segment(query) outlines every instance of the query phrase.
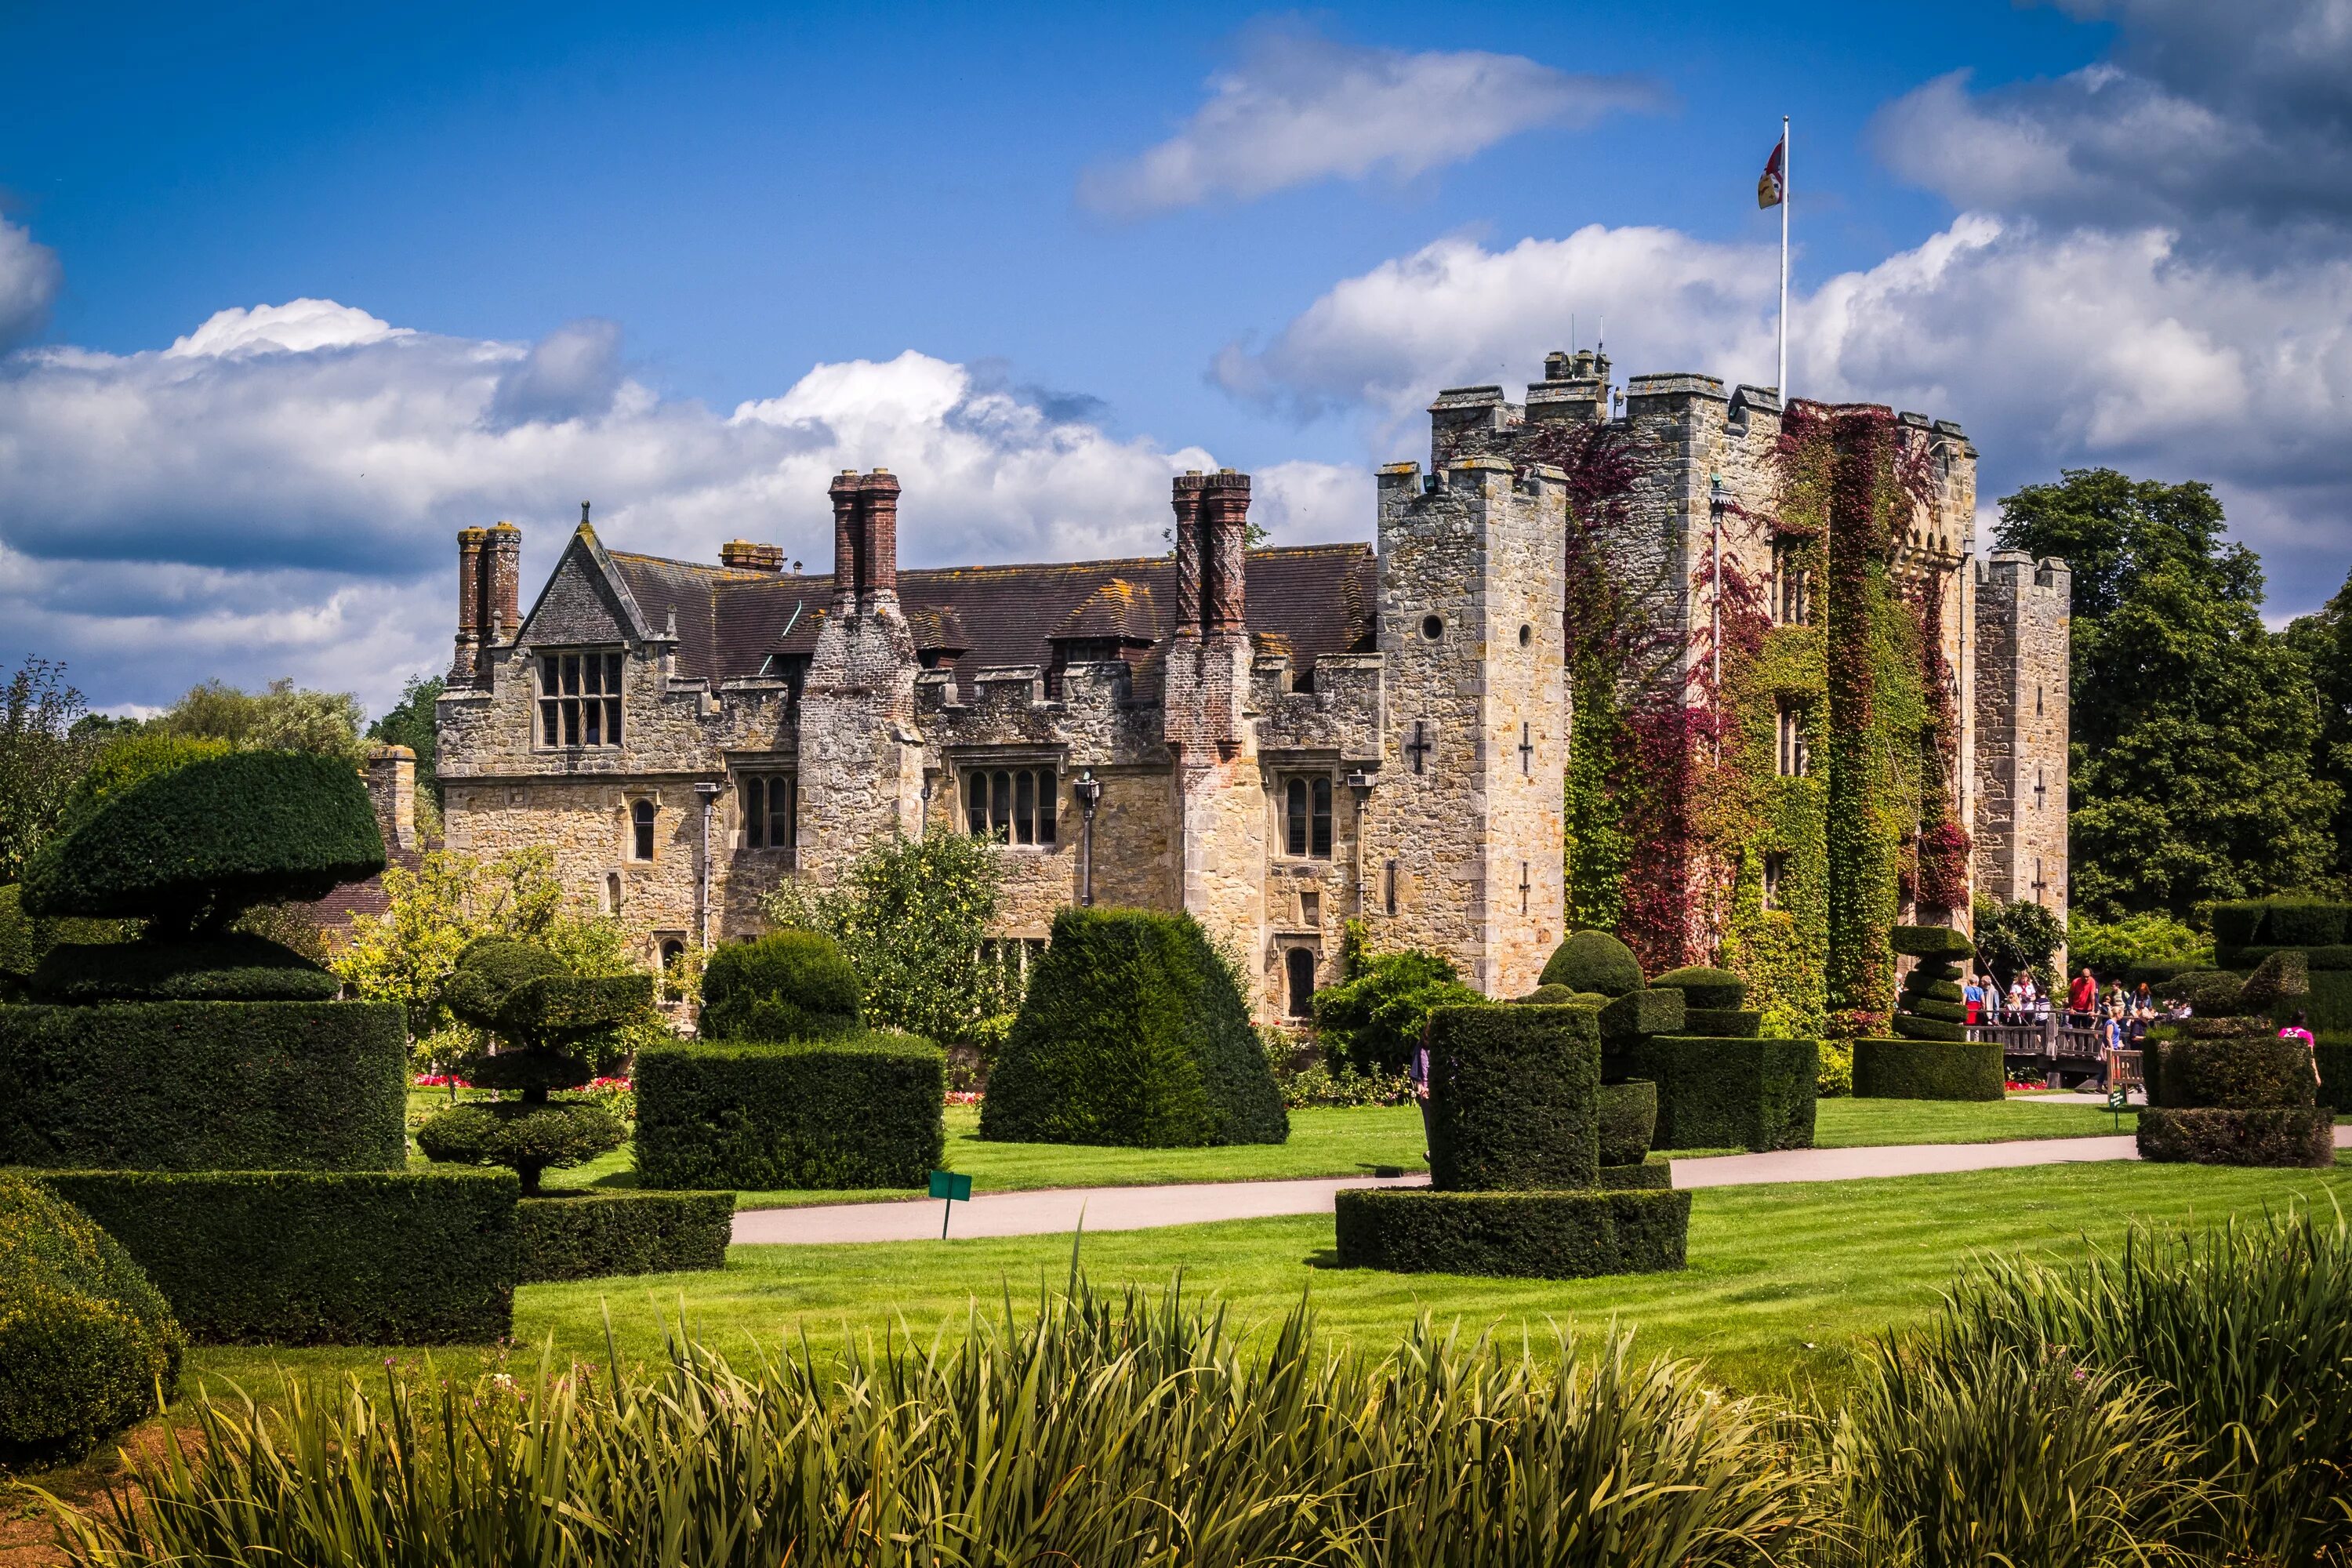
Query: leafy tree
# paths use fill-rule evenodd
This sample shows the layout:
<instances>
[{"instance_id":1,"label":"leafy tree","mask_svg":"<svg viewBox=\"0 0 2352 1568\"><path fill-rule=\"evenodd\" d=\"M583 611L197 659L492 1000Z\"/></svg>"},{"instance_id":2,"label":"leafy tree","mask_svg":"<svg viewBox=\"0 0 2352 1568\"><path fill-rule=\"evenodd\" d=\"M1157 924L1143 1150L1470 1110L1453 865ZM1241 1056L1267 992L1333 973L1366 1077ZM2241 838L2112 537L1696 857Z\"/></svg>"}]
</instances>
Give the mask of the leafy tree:
<instances>
[{"instance_id":1,"label":"leafy tree","mask_svg":"<svg viewBox=\"0 0 2352 1568\"><path fill-rule=\"evenodd\" d=\"M2002 500L2000 545L2067 559L2076 573L2073 629L2072 904L2101 919L2158 910L2187 918L2200 903L2304 887L2322 874L2330 858L2329 829L2343 792L2311 771L2319 726L2309 664L2290 642L2262 625L2263 577L2252 551L2222 540L2222 509L2205 485L2136 481L2108 469L2068 470L2059 484L2031 486Z\"/></svg>"},{"instance_id":2,"label":"leafy tree","mask_svg":"<svg viewBox=\"0 0 2352 1568\"><path fill-rule=\"evenodd\" d=\"M437 731L436 704L445 684L441 677L413 676L407 680L398 703L369 725L365 737L373 742L407 746L415 754L417 795L427 833L436 833L441 800L437 778Z\"/></svg>"},{"instance_id":3,"label":"leafy tree","mask_svg":"<svg viewBox=\"0 0 2352 1568\"><path fill-rule=\"evenodd\" d=\"M2004 986L2029 970L2046 989L2057 979L2053 967L2057 950L2066 942L2066 925L2048 907L2028 900L2001 903L1980 897L1975 903L1972 938L1979 958Z\"/></svg>"},{"instance_id":4,"label":"leafy tree","mask_svg":"<svg viewBox=\"0 0 2352 1568\"><path fill-rule=\"evenodd\" d=\"M28 657L0 690L0 885L18 881L30 857L62 825L71 790L88 766L96 743L78 727L88 708L82 694L63 680L63 664Z\"/></svg>"},{"instance_id":5,"label":"leafy tree","mask_svg":"<svg viewBox=\"0 0 2352 1568\"><path fill-rule=\"evenodd\" d=\"M195 686L153 723L163 733L218 739L241 748L305 751L361 760L364 750L359 739L363 712L353 695L296 689L289 679L278 679L259 694L249 693L215 679Z\"/></svg>"},{"instance_id":6,"label":"leafy tree","mask_svg":"<svg viewBox=\"0 0 2352 1568\"><path fill-rule=\"evenodd\" d=\"M894 839L869 847L836 888L813 888L796 881L785 882L768 896L764 908L777 925L815 931L831 937L858 973L866 1023L913 1033L944 1044L968 1041L982 1020L1009 1010L1015 1003L1002 968L984 958L982 946L999 910L1002 875L997 852L987 839L936 830L915 839Z\"/></svg>"},{"instance_id":7,"label":"leafy tree","mask_svg":"<svg viewBox=\"0 0 2352 1568\"><path fill-rule=\"evenodd\" d=\"M1313 1015L1328 1065L1362 1073L1393 1073L1403 1070L1419 1041L1430 1010L1437 1006L1483 1004L1487 998L1460 982L1451 963L1435 954L1410 950L1377 955L1367 952L1360 922L1349 921L1344 931L1342 983L1317 992L1312 999Z\"/></svg>"},{"instance_id":8,"label":"leafy tree","mask_svg":"<svg viewBox=\"0 0 2352 1568\"><path fill-rule=\"evenodd\" d=\"M2352 574L2322 611L2294 620L2284 633L2284 640L2305 658L2312 673L2318 725L2312 763L2315 776L2338 792L2336 808L2327 825L2330 850L2326 879L2328 889L2340 895L2352 891Z\"/></svg>"},{"instance_id":9,"label":"leafy tree","mask_svg":"<svg viewBox=\"0 0 2352 1568\"><path fill-rule=\"evenodd\" d=\"M2081 915L2068 921L2067 938L2071 963L2089 965L2101 979L2115 978L2137 964L2182 964L2196 968L2211 968L2215 956L2213 942L2187 924L2166 915L2150 913L2131 916L2119 922L2101 923Z\"/></svg>"}]
</instances>

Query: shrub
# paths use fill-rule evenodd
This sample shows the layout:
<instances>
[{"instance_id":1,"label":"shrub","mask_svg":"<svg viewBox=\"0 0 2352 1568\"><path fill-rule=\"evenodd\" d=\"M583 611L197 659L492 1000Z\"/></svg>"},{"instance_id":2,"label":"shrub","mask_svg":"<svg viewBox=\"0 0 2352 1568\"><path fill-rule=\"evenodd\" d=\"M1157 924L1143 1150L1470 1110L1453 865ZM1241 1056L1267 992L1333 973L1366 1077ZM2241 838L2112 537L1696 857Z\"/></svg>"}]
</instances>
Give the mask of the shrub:
<instances>
[{"instance_id":1,"label":"shrub","mask_svg":"<svg viewBox=\"0 0 2352 1568\"><path fill-rule=\"evenodd\" d=\"M2248 946L2256 942L2267 907L2260 900L2219 902L2210 909L2210 923L2217 946L2238 948Z\"/></svg>"},{"instance_id":2,"label":"shrub","mask_svg":"<svg viewBox=\"0 0 2352 1568\"><path fill-rule=\"evenodd\" d=\"M640 1180L650 1188L738 1189L919 1187L944 1156L944 1054L912 1037L876 1032L846 1039L788 1044L724 1043L650 1047L638 1057L635 1155Z\"/></svg>"},{"instance_id":3,"label":"shrub","mask_svg":"<svg viewBox=\"0 0 2352 1568\"><path fill-rule=\"evenodd\" d=\"M1048 950L1035 967L1013 1029L993 1065L980 1130L986 1139L1157 1147L1285 1141L1288 1119L1234 976L1189 915L1066 907L1056 916Z\"/></svg>"},{"instance_id":4,"label":"shrub","mask_svg":"<svg viewBox=\"0 0 2352 1568\"><path fill-rule=\"evenodd\" d=\"M1633 1190L1660 1191L1673 1189L1671 1161L1659 1160L1615 1165L1603 1164L1600 1169L1597 1185L1600 1189L1615 1191Z\"/></svg>"},{"instance_id":5,"label":"shrub","mask_svg":"<svg viewBox=\"0 0 2352 1568\"><path fill-rule=\"evenodd\" d=\"M1962 1023L1922 1016L1915 1014L1896 1013L1890 1021L1896 1036L1902 1038L1925 1043L1958 1044L1967 1042L1966 1026Z\"/></svg>"},{"instance_id":6,"label":"shrub","mask_svg":"<svg viewBox=\"0 0 2352 1568\"><path fill-rule=\"evenodd\" d=\"M1572 933L1555 950L1541 973L1541 983L1565 984L1577 991L1597 993L1614 997L1642 989L1645 983L1637 959L1626 944L1607 931L1582 931Z\"/></svg>"},{"instance_id":7,"label":"shrub","mask_svg":"<svg viewBox=\"0 0 2352 1568\"><path fill-rule=\"evenodd\" d=\"M1826 1039L1819 1042L1817 1081L1817 1098L1834 1098L1850 1097L1853 1093L1853 1051L1851 1041Z\"/></svg>"},{"instance_id":8,"label":"shrub","mask_svg":"<svg viewBox=\"0 0 2352 1568\"><path fill-rule=\"evenodd\" d=\"M2343 904L2307 900L2280 899L2269 902L2258 939L2273 946L2298 948L2330 946L2345 942L2347 908Z\"/></svg>"},{"instance_id":9,"label":"shrub","mask_svg":"<svg viewBox=\"0 0 2352 1568\"><path fill-rule=\"evenodd\" d=\"M2331 1108L2338 1114L2352 1112L2352 1041L2320 1039L2314 1051L2320 1077L2317 1093L2318 1103Z\"/></svg>"},{"instance_id":10,"label":"shrub","mask_svg":"<svg viewBox=\"0 0 2352 1568\"><path fill-rule=\"evenodd\" d=\"M451 1164L503 1166L518 1173L525 1195L538 1196L544 1170L576 1166L627 1142L627 1128L606 1107L592 1102L551 1103L544 1101L464 1102L434 1115L416 1130L418 1150L429 1160Z\"/></svg>"},{"instance_id":11,"label":"shrub","mask_svg":"<svg viewBox=\"0 0 2352 1568\"><path fill-rule=\"evenodd\" d=\"M1683 1024L1677 1033L1687 1036L1726 1038L1756 1038L1761 1034L1762 1014L1755 1011L1693 1007L1685 1009Z\"/></svg>"},{"instance_id":12,"label":"shrub","mask_svg":"<svg viewBox=\"0 0 2352 1568\"><path fill-rule=\"evenodd\" d=\"M2239 1110L2150 1107L2139 1112L2136 1144L2141 1158L2151 1162L2330 1169L2336 1163L2333 1137L2334 1111L2326 1107Z\"/></svg>"},{"instance_id":13,"label":"shrub","mask_svg":"<svg viewBox=\"0 0 2352 1568\"><path fill-rule=\"evenodd\" d=\"M1600 1164L1603 1167L1640 1164L1646 1157L1656 1126L1658 1100L1656 1085L1644 1079L1601 1085L1597 1098Z\"/></svg>"},{"instance_id":14,"label":"shrub","mask_svg":"<svg viewBox=\"0 0 2352 1568\"><path fill-rule=\"evenodd\" d=\"M2103 923L2079 914L2070 919L2067 933L2071 962L2089 966L2103 979L2128 974L2136 984L2148 967L2177 964L2180 969L2214 967L2212 942L2180 921L2162 913L2136 914L2116 923Z\"/></svg>"},{"instance_id":15,"label":"shrub","mask_svg":"<svg viewBox=\"0 0 2352 1568\"><path fill-rule=\"evenodd\" d=\"M2228 1110L2310 1106L2315 1102L2311 1053L2302 1043L2264 1036L2252 1038L2194 1039L2150 1039L2146 1049L2161 1057L2160 1067L2149 1082L2151 1104L2173 1108L2205 1107Z\"/></svg>"},{"instance_id":16,"label":"shrub","mask_svg":"<svg viewBox=\"0 0 2352 1568\"><path fill-rule=\"evenodd\" d=\"M20 1005L0 1010L0 1165L173 1170L397 1170L405 1163L404 1096L408 1051L400 1008L390 1004L176 1002L79 1006Z\"/></svg>"},{"instance_id":17,"label":"shrub","mask_svg":"<svg viewBox=\"0 0 2352 1568\"><path fill-rule=\"evenodd\" d=\"M1612 1057L1612 1072L1654 1081L1658 1099L1657 1122L1651 1147L1664 1149L1741 1147L1756 1151L1811 1147L1816 1120L1819 1048L1814 1041L1664 1037L1641 1042L1620 1058Z\"/></svg>"},{"instance_id":18,"label":"shrub","mask_svg":"<svg viewBox=\"0 0 2352 1568\"><path fill-rule=\"evenodd\" d=\"M2003 903L1979 898L1974 909L1974 947L1989 969L2005 984L2029 970L2046 984L2054 978L2050 969L2058 948L2065 942L2065 927L2058 916L2041 904L2027 900Z\"/></svg>"},{"instance_id":19,"label":"shrub","mask_svg":"<svg viewBox=\"0 0 2352 1568\"><path fill-rule=\"evenodd\" d=\"M22 1175L0 1171L0 1466L78 1459L105 1436L153 1413L158 1384L167 1399L175 1392L186 1338L162 1297L118 1242L66 1202Z\"/></svg>"},{"instance_id":20,"label":"shrub","mask_svg":"<svg viewBox=\"0 0 2352 1568\"><path fill-rule=\"evenodd\" d=\"M1431 1185L1454 1191L1590 1188L1600 1163L1597 1109L1601 1063L1594 1016L1585 1007L1440 1007L1430 1018Z\"/></svg>"},{"instance_id":21,"label":"shrub","mask_svg":"<svg viewBox=\"0 0 2352 1568\"><path fill-rule=\"evenodd\" d=\"M615 1192L569 1193L521 1201L516 1214L518 1282L524 1284L592 1278L721 1268L730 1238L734 1205L733 1192Z\"/></svg>"},{"instance_id":22,"label":"shrub","mask_svg":"<svg viewBox=\"0 0 2352 1568\"><path fill-rule=\"evenodd\" d=\"M1975 955L1976 948L1965 933L1949 928L1938 926L1897 925L1891 930L1890 943L1895 952L1927 961L1948 963L1965 962Z\"/></svg>"},{"instance_id":23,"label":"shrub","mask_svg":"<svg viewBox=\"0 0 2352 1568\"><path fill-rule=\"evenodd\" d=\"M368 1173L81 1171L44 1173L39 1180L88 1214L123 1245L163 1296L193 1341L199 1343L414 1344L491 1342L509 1332L515 1274L516 1178L507 1173Z\"/></svg>"},{"instance_id":24,"label":"shrub","mask_svg":"<svg viewBox=\"0 0 2352 1568\"><path fill-rule=\"evenodd\" d=\"M706 1039L779 1042L834 1037L855 1032L859 1026L859 982L856 973L830 939L810 931L786 931L749 942L724 945L712 952L705 966L699 1034Z\"/></svg>"},{"instance_id":25,"label":"shrub","mask_svg":"<svg viewBox=\"0 0 2352 1568\"><path fill-rule=\"evenodd\" d=\"M49 948L31 977L31 993L40 1000L68 1005L115 1001L331 1001L339 995L341 983L333 973L278 942L240 931L193 940L161 939L103 944L61 942Z\"/></svg>"},{"instance_id":26,"label":"shrub","mask_svg":"<svg viewBox=\"0 0 2352 1568\"><path fill-rule=\"evenodd\" d=\"M1690 1193L1669 1190L1495 1191L1358 1188L1340 1191L1335 1202L1338 1258L1341 1266L1390 1271L1558 1279L1676 1270L1685 1267Z\"/></svg>"},{"instance_id":27,"label":"shrub","mask_svg":"<svg viewBox=\"0 0 2352 1568\"><path fill-rule=\"evenodd\" d=\"M147 918L158 933L219 929L254 904L320 899L340 884L374 875L385 866L382 839L369 796L348 762L304 753L252 751L198 762L142 780L103 804L72 833L50 840L34 858L24 879L24 908L31 914Z\"/></svg>"},{"instance_id":28,"label":"shrub","mask_svg":"<svg viewBox=\"0 0 2352 1568\"><path fill-rule=\"evenodd\" d=\"M1856 1098L1997 1101L2004 1099L2006 1074L2001 1047L1996 1042L1953 1042L1930 1040L1868 1038L1854 1041L1853 1086Z\"/></svg>"},{"instance_id":29,"label":"shrub","mask_svg":"<svg viewBox=\"0 0 2352 1568\"><path fill-rule=\"evenodd\" d=\"M1611 999L1595 993L1580 993L1565 984L1540 984L1536 990L1523 996L1509 999L1516 1005L1588 1005L1598 1006L1606 1005Z\"/></svg>"},{"instance_id":30,"label":"shrub","mask_svg":"<svg viewBox=\"0 0 2352 1568\"><path fill-rule=\"evenodd\" d=\"M1673 990L1638 990L1615 997L1599 1010L1598 1022L1601 1037L1613 1049L1621 1043L1646 1036L1679 1033L1685 1029L1686 1016L1683 992Z\"/></svg>"},{"instance_id":31,"label":"shrub","mask_svg":"<svg viewBox=\"0 0 2352 1568\"><path fill-rule=\"evenodd\" d=\"M1691 1007L1714 1010L1736 1010L1740 1007L1746 994L1745 983L1736 974L1727 970L1698 966L1686 966L1662 974L1650 983L1654 989L1682 991Z\"/></svg>"},{"instance_id":32,"label":"shrub","mask_svg":"<svg viewBox=\"0 0 2352 1568\"><path fill-rule=\"evenodd\" d=\"M1410 951L1370 956L1362 954L1352 925L1347 952L1349 977L1339 984L1315 993L1312 1003L1315 1023L1328 1063L1361 1073L1403 1072L1419 1043L1430 1011L1440 1005L1475 1005L1486 1000L1479 993L1461 984L1451 963L1433 953Z\"/></svg>"},{"instance_id":33,"label":"shrub","mask_svg":"<svg viewBox=\"0 0 2352 1568\"><path fill-rule=\"evenodd\" d=\"M2309 991L2302 1005L2307 1015L2307 1021L2315 1032L2352 1032L2352 972L2329 970L2312 973L2309 978Z\"/></svg>"}]
</instances>

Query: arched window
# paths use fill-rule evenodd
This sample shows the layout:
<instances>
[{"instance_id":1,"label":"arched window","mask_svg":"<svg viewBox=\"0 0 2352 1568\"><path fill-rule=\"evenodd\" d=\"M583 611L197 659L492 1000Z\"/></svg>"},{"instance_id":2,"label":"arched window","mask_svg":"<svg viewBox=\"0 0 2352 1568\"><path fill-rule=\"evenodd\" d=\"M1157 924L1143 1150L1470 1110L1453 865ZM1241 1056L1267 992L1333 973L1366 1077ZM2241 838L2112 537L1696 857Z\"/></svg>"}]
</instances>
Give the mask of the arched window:
<instances>
[{"instance_id":1,"label":"arched window","mask_svg":"<svg viewBox=\"0 0 2352 1568\"><path fill-rule=\"evenodd\" d=\"M1311 1000L1315 988L1316 956L1311 949L1295 946L1287 951L1285 958L1288 994L1288 1015L1295 1018L1311 1017Z\"/></svg>"},{"instance_id":2,"label":"arched window","mask_svg":"<svg viewBox=\"0 0 2352 1568\"><path fill-rule=\"evenodd\" d=\"M649 800L640 799L634 803L632 809L633 835L633 858L641 861L651 861L655 856L655 834L656 808Z\"/></svg>"}]
</instances>

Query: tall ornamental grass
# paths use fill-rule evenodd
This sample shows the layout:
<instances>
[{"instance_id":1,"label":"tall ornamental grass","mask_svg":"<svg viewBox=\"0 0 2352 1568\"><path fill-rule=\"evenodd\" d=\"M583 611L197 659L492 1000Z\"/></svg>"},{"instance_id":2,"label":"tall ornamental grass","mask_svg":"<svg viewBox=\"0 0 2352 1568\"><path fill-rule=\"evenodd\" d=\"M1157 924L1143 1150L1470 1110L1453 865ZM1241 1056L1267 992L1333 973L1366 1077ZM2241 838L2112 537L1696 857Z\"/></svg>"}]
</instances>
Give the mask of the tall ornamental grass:
<instances>
[{"instance_id":1,"label":"tall ornamental grass","mask_svg":"<svg viewBox=\"0 0 2352 1568\"><path fill-rule=\"evenodd\" d=\"M1385 1357L1318 1349L1306 1306L1248 1347L1220 1311L1165 1293L1106 1298L1079 1285L1024 1321L974 1313L962 1333L922 1344L897 1332L829 1358L801 1348L738 1366L681 1335L650 1372L610 1376L543 1361L528 1382L495 1376L462 1389L394 1373L375 1393L355 1379L328 1395L290 1379L278 1411L241 1399L200 1407L201 1443L169 1443L101 1516L66 1519L70 1559L83 1564L530 1565L1059 1565L1381 1564L1384 1568L1526 1563L1673 1568L1776 1562L1814 1529L1822 1498L1764 1406L1714 1394L1685 1363L1633 1363L1627 1336L1556 1339L1552 1365L1528 1346L1463 1341L1422 1323Z\"/></svg>"}]
</instances>

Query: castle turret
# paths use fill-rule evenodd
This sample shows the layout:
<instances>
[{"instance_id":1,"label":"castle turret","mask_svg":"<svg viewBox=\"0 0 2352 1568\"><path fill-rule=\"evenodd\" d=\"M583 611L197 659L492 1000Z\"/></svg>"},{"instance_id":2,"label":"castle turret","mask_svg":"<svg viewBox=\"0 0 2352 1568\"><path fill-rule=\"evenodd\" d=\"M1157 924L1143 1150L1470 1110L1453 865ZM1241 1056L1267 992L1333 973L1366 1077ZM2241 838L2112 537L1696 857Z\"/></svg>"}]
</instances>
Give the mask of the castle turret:
<instances>
[{"instance_id":1,"label":"castle turret","mask_svg":"<svg viewBox=\"0 0 2352 1568\"><path fill-rule=\"evenodd\" d=\"M2070 734L2071 570L2061 559L2036 560L2022 551L1999 551L1976 569L1974 888L1999 901L2034 901L2063 913L2068 897L2068 745Z\"/></svg>"}]
</instances>

